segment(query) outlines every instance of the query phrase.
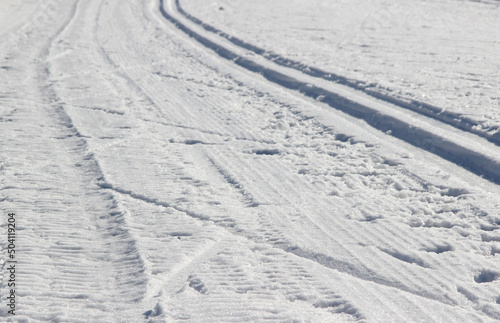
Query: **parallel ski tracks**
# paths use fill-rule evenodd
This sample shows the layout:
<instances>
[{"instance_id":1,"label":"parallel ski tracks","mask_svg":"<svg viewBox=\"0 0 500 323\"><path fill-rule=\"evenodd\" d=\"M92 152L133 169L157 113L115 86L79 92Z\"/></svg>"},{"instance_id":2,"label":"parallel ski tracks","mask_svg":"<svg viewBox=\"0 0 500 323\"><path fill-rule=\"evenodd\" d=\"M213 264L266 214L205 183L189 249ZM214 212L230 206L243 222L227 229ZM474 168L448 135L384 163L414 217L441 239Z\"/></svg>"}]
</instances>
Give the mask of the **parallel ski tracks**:
<instances>
[{"instance_id":1,"label":"parallel ski tracks","mask_svg":"<svg viewBox=\"0 0 500 323\"><path fill-rule=\"evenodd\" d=\"M179 5L179 0L160 0L160 12L165 18L206 47L213 50L220 56L252 72L259 73L269 81L289 89L298 91L307 96L320 100L332 107L364 121L376 129L386 132L415 146L433 153L495 183L500 183L500 159L497 146L493 145L489 146L485 143L489 141L500 145L500 135L479 130L479 125L463 116L454 114L422 102L399 99L368 88L363 83L338 76L268 53L264 50L220 31L185 12ZM388 107L393 106L404 108L439 121L443 124L439 131L434 128L435 124L421 118L417 123L414 116L379 108L381 102ZM373 97L373 103L365 99L338 92L339 83ZM464 141L456 131L449 130L443 135L444 125L449 126L478 135L477 140L469 138ZM247 49L267 59L269 63L241 56ZM322 82L313 81L319 79L331 83L333 87ZM187 23L201 27L199 31ZM484 140L481 148L478 148L480 140ZM179 17L184 17L187 21L181 21ZM290 73L289 69L299 73ZM229 41L224 42L217 38Z\"/></svg>"},{"instance_id":2,"label":"parallel ski tracks","mask_svg":"<svg viewBox=\"0 0 500 323\"><path fill-rule=\"evenodd\" d=\"M226 39L235 45L248 50L277 64L285 67L294 69L311 76L344 85L363 92L376 98L406 109L411 110L443 122L459 129L473 133L490 141L500 146L500 132L493 131L498 129L488 129L488 131L482 129L481 124L466 116L446 110L428 103L412 99L399 97L384 93L383 90L375 88L366 82L352 79L308 65L282 56L271 52L240 39L218 29L206 23L187 12L182 7L179 0L175 0L175 4L177 8L178 12L194 23L201 26L208 31Z\"/></svg>"}]
</instances>

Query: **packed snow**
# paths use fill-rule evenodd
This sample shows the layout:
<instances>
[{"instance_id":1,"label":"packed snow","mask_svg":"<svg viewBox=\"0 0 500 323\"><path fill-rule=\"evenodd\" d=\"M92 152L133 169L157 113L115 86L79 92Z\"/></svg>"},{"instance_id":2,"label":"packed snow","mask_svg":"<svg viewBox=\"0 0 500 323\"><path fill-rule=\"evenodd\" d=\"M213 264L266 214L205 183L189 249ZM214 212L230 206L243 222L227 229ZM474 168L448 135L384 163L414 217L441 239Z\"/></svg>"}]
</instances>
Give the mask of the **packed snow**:
<instances>
[{"instance_id":1,"label":"packed snow","mask_svg":"<svg viewBox=\"0 0 500 323\"><path fill-rule=\"evenodd\" d=\"M376 1L115 0L48 0L15 2L0 0L0 205L3 228L0 259L1 321L110 322L263 322L492 322L500 320L500 175L498 63L500 21L498 1ZM15 212L15 307L7 306L12 294L8 234L9 216ZM317 69L335 75L337 81L310 73Z\"/></svg>"},{"instance_id":2,"label":"packed snow","mask_svg":"<svg viewBox=\"0 0 500 323\"><path fill-rule=\"evenodd\" d=\"M375 89L433 104L445 110L449 110L471 118L479 122L481 128L497 131L500 125L500 98L499 94L500 74L500 62L497 58L500 51L500 2L491 0L399 1L394 2L381 0L330 1L324 0L302 1L229 0L205 1L201 0L181 1L183 8L192 15L213 26L267 50L326 71L365 82Z\"/></svg>"}]
</instances>

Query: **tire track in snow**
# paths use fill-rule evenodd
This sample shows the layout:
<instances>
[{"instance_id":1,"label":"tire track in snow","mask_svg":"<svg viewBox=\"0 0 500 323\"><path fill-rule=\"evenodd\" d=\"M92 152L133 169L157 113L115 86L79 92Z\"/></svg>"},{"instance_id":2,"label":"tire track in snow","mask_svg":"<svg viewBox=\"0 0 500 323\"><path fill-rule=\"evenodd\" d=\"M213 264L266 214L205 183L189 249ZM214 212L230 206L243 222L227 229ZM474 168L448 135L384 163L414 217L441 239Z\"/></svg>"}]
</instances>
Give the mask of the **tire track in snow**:
<instances>
[{"instance_id":1,"label":"tire track in snow","mask_svg":"<svg viewBox=\"0 0 500 323\"><path fill-rule=\"evenodd\" d=\"M136 246L136 241L128 231L127 226L127 221L128 211L119 202L112 194L103 198L110 201L110 205L106 216L101 216L100 220L105 220L107 227L102 231L105 238L104 244L117 253L109 257L112 261L113 270L116 276L114 278L117 283L118 288L115 287L115 291L135 302L141 301L143 294L142 290L148 278L144 276L143 260ZM72 136L78 137L81 142L81 156L83 160L90 164L90 174L93 178L93 182L105 177L99 162L94 154L89 152L88 144L83 136L79 133L78 129L73 123L72 119L67 113L62 105L57 108L57 114L60 120L61 125L68 129ZM63 38L63 34L67 32L71 25L75 23L78 7L81 6L82 1L78 0L75 5L69 22L65 24L63 28L59 30L49 42L46 52L42 53L42 61L48 62L46 66L46 74L42 74L41 78L46 77L43 83L48 84L51 73L50 62L50 53L56 39ZM58 105L61 100L58 96L57 91L54 87L45 87L45 94L48 95L52 104Z\"/></svg>"},{"instance_id":2,"label":"tire track in snow","mask_svg":"<svg viewBox=\"0 0 500 323\"><path fill-rule=\"evenodd\" d=\"M491 148L487 151L477 149L477 145L464 145L464 140L460 142L454 138L447 136L427 125L420 123L410 122L402 117L374 108L372 104L361 103L324 87L318 86L289 75L283 69L279 71L269 66L244 57L214 40L205 36L189 27L175 17L170 9L175 5L173 0L160 0L160 11L163 17L184 32L198 41L204 46L214 51L220 56L252 72L260 74L269 81L289 89L297 91L309 97L318 98L323 102L336 109L355 117L363 120L376 129L390 134L395 137L439 156L495 183L500 183L500 160Z\"/></svg>"}]
</instances>

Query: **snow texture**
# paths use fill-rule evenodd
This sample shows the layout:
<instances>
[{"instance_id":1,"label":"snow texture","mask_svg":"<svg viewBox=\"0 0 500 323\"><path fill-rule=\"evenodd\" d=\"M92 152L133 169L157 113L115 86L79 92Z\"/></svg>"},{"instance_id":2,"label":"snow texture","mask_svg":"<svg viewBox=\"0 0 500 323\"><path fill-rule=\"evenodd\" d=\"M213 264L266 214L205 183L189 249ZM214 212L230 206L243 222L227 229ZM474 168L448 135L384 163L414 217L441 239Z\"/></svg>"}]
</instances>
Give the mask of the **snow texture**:
<instances>
[{"instance_id":1,"label":"snow texture","mask_svg":"<svg viewBox=\"0 0 500 323\"><path fill-rule=\"evenodd\" d=\"M15 2L0 0L0 207L4 232L8 213L15 212L17 228L16 317L8 313L7 235L1 235L0 310L1 321L108 322L233 322L238 321L323 322L492 322L500 320L500 158L498 112L498 2L445 0L433 3L425 1L339 1L141 0L51 0ZM474 21L474 29L463 22Z\"/></svg>"}]
</instances>

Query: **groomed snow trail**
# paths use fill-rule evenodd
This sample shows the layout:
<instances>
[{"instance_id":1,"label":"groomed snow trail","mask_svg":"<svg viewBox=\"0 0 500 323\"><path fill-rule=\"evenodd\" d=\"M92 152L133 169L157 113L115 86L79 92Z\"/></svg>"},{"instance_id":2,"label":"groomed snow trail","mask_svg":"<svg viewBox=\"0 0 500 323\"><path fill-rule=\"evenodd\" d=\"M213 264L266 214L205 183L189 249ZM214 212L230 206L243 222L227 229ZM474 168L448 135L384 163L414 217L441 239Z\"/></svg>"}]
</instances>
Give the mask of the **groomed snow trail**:
<instances>
[{"instance_id":1,"label":"groomed snow trail","mask_svg":"<svg viewBox=\"0 0 500 323\"><path fill-rule=\"evenodd\" d=\"M20 226L18 319L41 321L186 321L201 322L251 321L486 322L500 320L500 211L498 186L438 157L370 128L362 121L275 84L224 59L186 35L162 15L159 1L88 0L56 3L46 22L27 32L17 33L19 40L1 51L2 88L0 117L1 205L3 213L16 212ZM2 299L8 294L4 278L1 291ZM36 12L34 3L25 12ZM3 319L10 319L2 306Z\"/></svg>"}]
</instances>

